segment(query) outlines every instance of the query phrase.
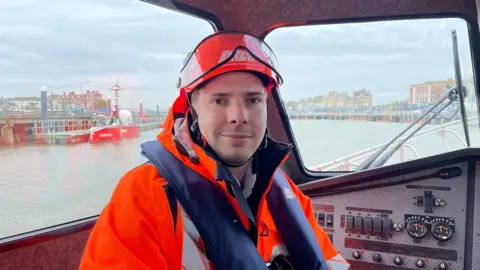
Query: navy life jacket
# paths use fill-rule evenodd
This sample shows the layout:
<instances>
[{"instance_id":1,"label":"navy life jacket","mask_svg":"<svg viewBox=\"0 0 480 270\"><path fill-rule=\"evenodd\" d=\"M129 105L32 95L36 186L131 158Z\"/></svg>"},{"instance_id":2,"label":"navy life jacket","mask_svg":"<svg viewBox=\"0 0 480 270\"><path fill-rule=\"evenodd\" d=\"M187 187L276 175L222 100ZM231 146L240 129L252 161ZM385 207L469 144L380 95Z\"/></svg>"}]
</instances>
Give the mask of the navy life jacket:
<instances>
[{"instance_id":1,"label":"navy life jacket","mask_svg":"<svg viewBox=\"0 0 480 270\"><path fill-rule=\"evenodd\" d=\"M203 176L184 164L165 148L158 140L146 142L141 145L142 153L158 170L160 174L167 182L169 188L195 226L201 236L208 254L216 269L233 270L255 270L268 268L247 231L240 222L236 222L239 218L232 206L220 189ZM315 234L300 204L294 195L287 180L281 171L276 169L273 182L267 196L268 207L276 226L289 253L289 257L297 269L314 270L327 270L328 268ZM241 191L235 193L237 201L247 217L251 217L251 211ZM170 205L177 203L169 199Z\"/></svg>"}]
</instances>

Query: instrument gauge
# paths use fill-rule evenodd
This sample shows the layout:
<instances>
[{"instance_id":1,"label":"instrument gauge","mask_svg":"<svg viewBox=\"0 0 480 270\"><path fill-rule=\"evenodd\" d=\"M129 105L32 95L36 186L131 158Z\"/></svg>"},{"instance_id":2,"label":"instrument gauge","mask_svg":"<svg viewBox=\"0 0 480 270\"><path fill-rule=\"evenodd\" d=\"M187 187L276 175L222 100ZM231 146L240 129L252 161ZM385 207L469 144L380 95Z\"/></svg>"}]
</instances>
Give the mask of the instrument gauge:
<instances>
[{"instance_id":1,"label":"instrument gauge","mask_svg":"<svg viewBox=\"0 0 480 270\"><path fill-rule=\"evenodd\" d=\"M450 220L449 220L442 218L437 218L431 221L431 233L434 238L439 241L447 241L452 238L452 237L454 233L454 223Z\"/></svg>"},{"instance_id":2,"label":"instrument gauge","mask_svg":"<svg viewBox=\"0 0 480 270\"><path fill-rule=\"evenodd\" d=\"M428 234L429 230L427 224L427 222L421 218L413 218L412 216L412 218L406 221L406 230L407 232L412 238L417 239L421 239L425 237Z\"/></svg>"}]
</instances>

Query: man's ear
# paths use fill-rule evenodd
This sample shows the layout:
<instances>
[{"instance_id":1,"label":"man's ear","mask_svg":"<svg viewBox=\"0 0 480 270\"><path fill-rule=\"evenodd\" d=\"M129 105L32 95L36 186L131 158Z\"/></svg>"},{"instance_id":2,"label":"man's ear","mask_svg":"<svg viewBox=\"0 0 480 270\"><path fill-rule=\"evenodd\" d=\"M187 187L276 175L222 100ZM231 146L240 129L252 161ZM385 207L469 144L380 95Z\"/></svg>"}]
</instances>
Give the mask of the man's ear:
<instances>
[{"instance_id":1,"label":"man's ear","mask_svg":"<svg viewBox=\"0 0 480 270\"><path fill-rule=\"evenodd\" d=\"M193 91L188 97L188 101L190 108L189 110L193 121L197 121L198 119L197 112L196 114L196 109L198 102L198 95L199 95L197 91Z\"/></svg>"},{"instance_id":2,"label":"man's ear","mask_svg":"<svg viewBox=\"0 0 480 270\"><path fill-rule=\"evenodd\" d=\"M190 102L191 104L196 103L198 102L199 96L199 92L197 88L196 91L195 89L192 93L191 91L190 98Z\"/></svg>"}]
</instances>

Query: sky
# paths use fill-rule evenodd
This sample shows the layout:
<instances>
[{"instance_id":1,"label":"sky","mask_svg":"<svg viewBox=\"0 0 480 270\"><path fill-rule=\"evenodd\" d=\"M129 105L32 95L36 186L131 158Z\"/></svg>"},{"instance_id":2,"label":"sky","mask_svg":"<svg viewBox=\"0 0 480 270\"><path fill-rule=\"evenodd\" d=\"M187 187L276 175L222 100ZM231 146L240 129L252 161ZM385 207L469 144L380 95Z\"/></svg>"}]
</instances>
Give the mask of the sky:
<instances>
[{"instance_id":1,"label":"sky","mask_svg":"<svg viewBox=\"0 0 480 270\"><path fill-rule=\"evenodd\" d=\"M106 96L113 94L107 89L118 80L124 90L120 94L120 106L131 107L142 101L147 108L154 108L157 104L166 109L178 94L176 82L185 55L194 48L199 41L214 31L207 21L157 7L137 0L87 0L77 1L55 0L44 1L26 0L18 1L0 0L0 96L6 97L27 96L39 96L40 89L45 86L48 92L59 93L89 89L98 89ZM408 85L434 80L442 80L454 77L451 29L457 29L464 79L471 78L472 71L466 21L459 19L429 19L425 20L393 21L293 27L278 29L268 35L266 41L274 50L280 63L280 71L286 83L279 89L284 100L292 100L325 94L331 91L354 91L365 87L373 92L374 105L401 99L408 99Z\"/></svg>"}]
</instances>

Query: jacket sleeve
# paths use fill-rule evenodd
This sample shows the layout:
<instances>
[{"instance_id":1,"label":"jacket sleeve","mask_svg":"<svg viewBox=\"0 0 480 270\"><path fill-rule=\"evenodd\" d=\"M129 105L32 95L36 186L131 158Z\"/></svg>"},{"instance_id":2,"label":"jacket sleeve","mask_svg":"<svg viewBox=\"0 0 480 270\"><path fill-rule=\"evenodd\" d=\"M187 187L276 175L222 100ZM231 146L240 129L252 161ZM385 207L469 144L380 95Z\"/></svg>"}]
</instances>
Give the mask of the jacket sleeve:
<instances>
[{"instance_id":1,"label":"jacket sleeve","mask_svg":"<svg viewBox=\"0 0 480 270\"><path fill-rule=\"evenodd\" d=\"M350 265L336 249L330 241L330 240L323 228L319 226L315 216L310 198L303 194L288 176L284 174L288 181L294 193L302 207L309 222L316 235L318 241L328 265L330 270L345 270L349 269Z\"/></svg>"},{"instance_id":2,"label":"jacket sleeve","mask_svg":"<svg viewBox=\"0 0 480 270\"><path fill-rule=\"evenodd\" d=\"M101 213L86 245L80 265L80 270L108 270L119 269L152 270L181 269L180 265L173 267L166 259L169 254L164 254L170 243L170 249L176 249L172 246L173 236L173 224L167 200L163 187L155 177L156 170L152 171L147 165L143 165L125 174L119 182L112 195L111 199Z\"/></svg>"}]
</instances>

